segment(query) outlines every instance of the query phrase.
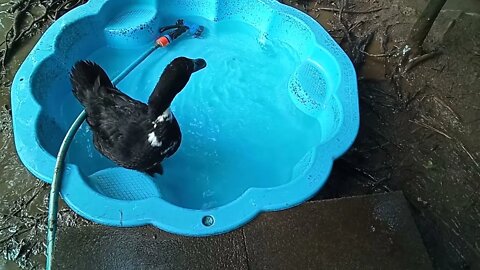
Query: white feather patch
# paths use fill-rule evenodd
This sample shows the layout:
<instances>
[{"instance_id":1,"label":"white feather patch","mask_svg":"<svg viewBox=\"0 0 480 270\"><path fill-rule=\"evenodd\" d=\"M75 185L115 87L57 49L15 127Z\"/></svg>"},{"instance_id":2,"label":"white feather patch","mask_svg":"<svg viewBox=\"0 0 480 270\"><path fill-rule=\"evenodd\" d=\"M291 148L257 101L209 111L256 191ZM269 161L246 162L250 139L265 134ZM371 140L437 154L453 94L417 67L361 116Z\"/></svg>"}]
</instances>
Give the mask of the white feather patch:
<instances>
[{"instance_id":1,"label":"white feather patch","mask_svg":"<svg viewBox=\"0 0 480 270\"><path fill-rule=\"evenodd\" d=\"M170 108L167 108L161 115L156 118L156 120L152 123L155 125L161 123L165 121L169 121L173 118L172 117L171 113Z\"/></svg>"},{"instance_id":2,"label":"white feather patch","mask_svg":"<svg viewBox=\"0 0 480 270\"><path fill-rule=\"evenodd\" d=\"M151 146L155 147L159 147L162 146L162 141L159 141L156 135L155 134L154 130L153 132L149 133L148 136L148 141L151 145Z\"/></svg>"}]
</instances>

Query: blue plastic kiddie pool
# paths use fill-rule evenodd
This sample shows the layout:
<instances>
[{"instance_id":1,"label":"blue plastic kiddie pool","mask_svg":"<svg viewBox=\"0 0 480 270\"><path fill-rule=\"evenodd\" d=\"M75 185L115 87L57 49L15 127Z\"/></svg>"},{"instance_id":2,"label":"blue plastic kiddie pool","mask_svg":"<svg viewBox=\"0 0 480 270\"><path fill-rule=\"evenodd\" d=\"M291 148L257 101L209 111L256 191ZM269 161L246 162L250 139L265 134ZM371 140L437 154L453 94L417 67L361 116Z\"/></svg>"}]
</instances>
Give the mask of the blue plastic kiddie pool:
<instances>
[{"instance_id":1,"label":"blue plastic kiddie pool","mask_svg":"<svg viewBox=\"0 0 480 270\"><path fill-rule=\"evenodd\" d=\"M349 59L323 28L311 18L301 12L272 0L203 1L197 0L144 0L130 1L92 0L63 16L48 29L22 65L15 77L11 94L15 143L20 158L29 171L45 182L51 182L58 150L68 128L83 109L72 94L68 74L76 60L88 59L99 63L113 79L148 49L159 35L158 29L180 19L204 26L205 30L201 38L181 37L173 44L155 51L116 86L137 100L146 101L165 66L176 57L204 58L207 62L207 68L194 74L187 86L175 99L171 108L180 125L183 136L181 147L176 154L164 162L164 175L153 178L141 173L119 167L98 153L94 147L88 126L84 123L69 148L61 191L63 198L72 209L89 220L112 226L137 226L149 224L173 233L196 236L210 235L226 232L241 226L261 212L288 208L306 201L321 188L330 173L333 160L346 151L356 136L359 124L358 100L355 71Z\"/></svg>"}]
</instances>

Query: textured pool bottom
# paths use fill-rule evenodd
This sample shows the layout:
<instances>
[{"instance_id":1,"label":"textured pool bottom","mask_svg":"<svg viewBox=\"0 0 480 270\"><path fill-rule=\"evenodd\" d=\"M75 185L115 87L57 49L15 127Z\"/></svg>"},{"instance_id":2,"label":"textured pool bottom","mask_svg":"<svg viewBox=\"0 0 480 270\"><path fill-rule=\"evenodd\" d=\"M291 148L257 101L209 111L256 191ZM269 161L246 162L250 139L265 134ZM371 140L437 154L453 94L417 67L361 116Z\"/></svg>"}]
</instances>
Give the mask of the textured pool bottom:
<instances>
[{"instance_id":1,"label":"textured pool bottom","mask_svg":"<svg viewBox=\"0 0 480 270\"><path fill-rule=\"evenodd\" d=\"M246 222L260 211L279 210L302 202L317 192L328 176L333 160L346 150L352 142L358 127L358 110L355 76L351 63L337 45L318 24L300 12L268 0L227 2L221 5L194 1L135 1L120 5L113 1L95 0L66 15L49 29L17 74L12 92L16 146L20 157L28 169L43 180L50 182L56 153L64 133L81 109L70 93L67 74L75 60L87 58L101 63L112 79L147 49L160 25L171 24L177 17L207 26L202 40L183 37L169 47L158 49L117 86L135 99L146 101L166 64L177 56L202 57L208 62L207 68L193 75L187 87L175 99L172 109L180 124L184 136L178 153L164 163L165 175L153 179L143 174L117 167L94 149L88 127L84 123L68 153L68 163L62 188L62 194L66 202L76 211L87 218L103 224L121 226L152 224L167 231L189 235L207 235L228 231ZM32 122L35 126L36 141L31 141Z\"/></svg>"}]
</instances>

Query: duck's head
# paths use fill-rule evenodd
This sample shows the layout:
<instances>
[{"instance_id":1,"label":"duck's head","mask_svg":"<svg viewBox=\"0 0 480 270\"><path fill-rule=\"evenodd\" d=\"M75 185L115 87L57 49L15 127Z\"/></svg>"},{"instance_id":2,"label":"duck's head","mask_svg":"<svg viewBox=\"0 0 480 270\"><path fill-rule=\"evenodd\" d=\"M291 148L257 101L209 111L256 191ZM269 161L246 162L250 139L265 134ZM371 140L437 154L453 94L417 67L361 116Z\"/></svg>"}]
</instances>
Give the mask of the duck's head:
<instances>
[{"instance_id":1,"label":"duck's head","mask_svg":"<svg viewBox=\"0 0 480 270\"><path fill-rule=\"evenodd\" d=\"M185 57L178 57L173 60L165 69L162 74L159 83L165 85L164 89L178 93L185 87L189 80L192 74L206 67L206 61L200 58L196 59L192 59Z\"/></svg>"},{"instance_id":2,"label":"duck's head","mask_svg":"<svg viewBox=\"0 0 480 270\"><path fill-rule=\"evenodd\" d=\"M206 61L200 58L196 59L192 59L185 57L179 57L174 59L171 63L169 63L162 73L158 82L154 90L149 99L148 103L150 107L155 107L155 110L163 110L169 107L173 99L187 84L192 74L206 67Z\"/></svg>"},{"instance_id":3,"label":"duck's head","mask_svg":"<svg viewBox=\"0 0 480 270\"><path fill-rule=\"evenodd\" d=\"M166 72L170 70L176 73L181 74L179 73L188 74L192 75L191 74L202 69L206 67L206 62L203 58L192 59L185 57L178 57L173 60L166 68L164 72Z\"/></svg>"}]
</instances>

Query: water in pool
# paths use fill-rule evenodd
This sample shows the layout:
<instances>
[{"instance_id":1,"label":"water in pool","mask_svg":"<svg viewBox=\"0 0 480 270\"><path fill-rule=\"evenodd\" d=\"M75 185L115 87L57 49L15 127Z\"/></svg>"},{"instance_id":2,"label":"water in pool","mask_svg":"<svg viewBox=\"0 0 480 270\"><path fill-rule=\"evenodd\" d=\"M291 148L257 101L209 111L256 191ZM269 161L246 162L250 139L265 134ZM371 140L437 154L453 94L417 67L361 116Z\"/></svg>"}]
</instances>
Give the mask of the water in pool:
<instances>
[{"instance_id":1,"label":"water in pool","mask_svg":"<svg viewBox=\"0 0 480 270\"><path fill-rule=\"evenodd\" d=\"M288 83L301 59L293 48L278 40L269 40L256 29L240 21L224 21L216 23L201 21L207 30L202 40L185 38L164 49L159 49L121 83L118 86L133 97L145 101L153 88L161 71L170 60L178 56L201 57L207 61L207 68L193 75L188 85L177 97L172 105L172 109L181 127L183 137L181 147L175 155L164 162L164 175L153 179L163 199L179 206L196 209L206 209L223 205L234 199L251 187L272 187L287 183L292 177L292 171L297 162L321 140L321 129L319 121L301 112L294 104L289 96ZM94 57L102 64L101 54L97 52Z\"/></svg>"}]
</instances>

